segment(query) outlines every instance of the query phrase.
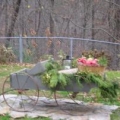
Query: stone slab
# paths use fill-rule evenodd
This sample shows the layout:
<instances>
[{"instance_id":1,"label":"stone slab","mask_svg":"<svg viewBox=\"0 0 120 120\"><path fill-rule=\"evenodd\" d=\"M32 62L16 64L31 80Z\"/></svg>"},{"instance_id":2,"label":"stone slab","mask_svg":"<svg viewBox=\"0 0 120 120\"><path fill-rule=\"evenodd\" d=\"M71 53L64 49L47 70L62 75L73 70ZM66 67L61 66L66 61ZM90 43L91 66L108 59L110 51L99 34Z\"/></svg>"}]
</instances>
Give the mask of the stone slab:
<instances>
[{"instance_id":1,"label":"stone slab","mask_svg":"<svg viewBox=\"0 0 120 120\"><path fill-rule=\"evenodd\" d=\"M95 103L86 103L82 101L74 101L71 99L57 99L57 105L56 102L54 99L49 99L45 97L39 97L38 103L37 104L34 110L29 112L20 112L14 111L6 105L4 101L3 100L2 96L0 96L0 104L2 104L2 106L0 106L0 114L4 114L8 113L12 118L19 118L27 116L32 118L41 117L49 117L53 120L58 120L62 119L69 120L110 120L110 115L112 112L112 111L117 109L118 107L119 106L111 105L112 106L106 105ZM14 95L6 95L7 97L8 98L12 96L12 99L13 101L8 101L13 103L14 100L13 96L16 96ZM21 100L18 100L18 104L20 102Z\"/></svg>"}]
</instances>

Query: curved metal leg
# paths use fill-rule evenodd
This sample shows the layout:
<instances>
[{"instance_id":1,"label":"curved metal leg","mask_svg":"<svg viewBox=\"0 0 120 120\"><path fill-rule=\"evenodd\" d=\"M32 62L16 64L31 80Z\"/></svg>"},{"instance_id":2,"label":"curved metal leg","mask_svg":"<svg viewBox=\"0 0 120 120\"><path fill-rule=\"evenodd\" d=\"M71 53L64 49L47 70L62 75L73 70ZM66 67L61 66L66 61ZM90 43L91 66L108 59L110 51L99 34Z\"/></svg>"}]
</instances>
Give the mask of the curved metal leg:
<instances>
[{"instance_id":1,"label":"curved metal leg","mask_svg":"<svg viewBox=\"0 0 120 120\"><path fill-rule=\"evenodd\" d=\"M4 101L6 102L6 103L10 108L11 109L15 111L26 112L34 110L39 98L39 88L36 82L35 82L33 77L29 75L27 75L27 78L29 78L29 79L26 79L24 83L20 89L12 88L10 84L11 84L10 81L10 76L6 78L6 80L4 82L2 90L3 94ZM24 89L24 87L27 83L28 80L30 80L28 81L34 83L35 89ZM20 80L18 76L17 75L16 73L17 82L17 86L19 86L19 82Z\"/></svg>"}]
</instances>

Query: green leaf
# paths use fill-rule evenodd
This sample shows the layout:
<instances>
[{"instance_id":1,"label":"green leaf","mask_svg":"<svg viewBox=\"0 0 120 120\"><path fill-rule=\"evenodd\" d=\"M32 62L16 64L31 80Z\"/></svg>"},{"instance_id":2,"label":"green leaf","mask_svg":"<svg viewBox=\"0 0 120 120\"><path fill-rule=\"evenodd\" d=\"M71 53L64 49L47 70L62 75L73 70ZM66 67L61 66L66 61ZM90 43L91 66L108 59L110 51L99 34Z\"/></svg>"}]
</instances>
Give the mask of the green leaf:
<instances>
[{"instance_id":1,"label":"green leaf","mask_svg":"<svg viewBox=\"0 0 120 120\"><path fill-rule=\"evenodd\" d=\"M67 80L65 75L61 73L60 73L58 78L59 80L60 85L61 83L61 87L65 87L67 84Z\"/></svg>"},{"instance_id":2,"label":"green leaf","mask_svg":"<svg viewBox=\"0 0 120 120\"><path fill-rule=\"evenodd\" d=\"M55 88L56 87L58 83L58 79L57 75L52 75L51 79L50 80L50 88Z\"/></svg>"},{"instance_id":3,"label":"green leaf","mask_svg":"<svg viewBox=\"0 0 120 120\"><path fill-rule=\"evenodd\" d=\"M107 66L108 62L107 58L105 56L101 56L103 57L100 57L98 63L102 66Z\"/></svg>"},{"instance_id":4,"label":"green leaf","mask_svg":"<svg viewBox=\"0 0 120 120\"><path fill-rule=\"evenodd\" d=\"M52 69L53 69L53 67L51 63L49 62L48 61L45 65L45 66L47 70L48 71Z\"/></svg>"},{"instance_id":5,"label":"green leaf","mask_svg":"<svg viewBox=\"0 0 120 120\"><path fill-rule=\"evenodd\" d=\"M54 75L58 74L58 71L55 69L51 69L53 70L49 70L48 73L52 75Z\"/></svg>"}]
</instances>

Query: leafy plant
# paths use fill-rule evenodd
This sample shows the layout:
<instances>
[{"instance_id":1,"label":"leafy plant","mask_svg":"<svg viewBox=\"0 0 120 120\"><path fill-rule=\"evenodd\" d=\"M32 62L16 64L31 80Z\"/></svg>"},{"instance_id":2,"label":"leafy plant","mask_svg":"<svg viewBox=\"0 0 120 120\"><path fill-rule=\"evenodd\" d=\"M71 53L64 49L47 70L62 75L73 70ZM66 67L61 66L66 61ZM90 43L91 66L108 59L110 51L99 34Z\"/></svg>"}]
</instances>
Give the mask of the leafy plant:
<instances>
[{"instance_id":1,"label":"leafy plant","mask_svg":"<svg viewBox=\"0 0 120 120\"><path fill-rule=\"evenodd\" d=\"M104 56L103 56L99 58L98 62L100 66L107 66L108 62L107 58Z\"/></svg>"},{"instance_id":2,"label":"leafy plant","mask_svg":"<svg viewBox=\"0 0 120 120\"><path fill-rule=\"evenodd\" d=\"M65 58L66 54L61 50L57 53L59 59L61 59L61 60Z\"/></svg>"},{"instance_id":3,"label":"leafy plant","mask_svg":"<svg viewBox=\"0 0 120 120\"><path fill-rule=\"evenodd\" d=\"M58 72L58 71L60 68L59 64L57 62L50 60L46 65L46 72L45 72L41 75L43 82L44 83L50 88L54 90L56 88L60 86L62 88L63 88L67 85L68 81L67 83L67 78L65 77L68 77L64 74Z\"/></svg>"},{"instance_id":4,"label":"leafy plant","mask_svg":"<svg viewBox=\"0 0 120 120\"><path fill-rule=\"evenodd\" d=\"M77 59L73 58L72 61L72 68L76 68L77 66Z\"/></svg>"},{"instance_id":5,"label":"leafy plant","mask_svg":"<svg viewBox=\"0 0 120 120\"><path fill-rule=\"evenodd\" d=\"M76 80L80 86L81 88L82 86L82 82L91 83L93 83L97 85L102 97L110 98L118 96L117 95L117 90L119 90L119 86L118 82L111 82L107 80L105 81L101 75L89 72L81 72L79 71L73 74L68 75L68 74L59 73L60 67L58 63L54 61L49 61L46 65L46 70L47 68L46 72L45 72L41 75L43 82L44 83L50 88L53 90L57 90L59 88L63 88L67 86L67 84L68 86L70 82L74 77L74 80Z\"/></svg>"},{"instance_id":6,"label":"leafy plant","mask_svg":"<svg viewBox=\"0 0 120 120\"><path fill-rule=\"evenodd\" d=\"M87 83L93 83L97 85L99 90L100 90L101 96L105 98L110 98L118 96L117 95L117 90L119 90L119 85L117 81L111 82L107 80L105 80L107 81L103 80L102 76L98 75L99 74L90 73L82 72L78 72L77 74L77 78L78 76L80 81L85 81Z\"/></svg>"}]
</instances>

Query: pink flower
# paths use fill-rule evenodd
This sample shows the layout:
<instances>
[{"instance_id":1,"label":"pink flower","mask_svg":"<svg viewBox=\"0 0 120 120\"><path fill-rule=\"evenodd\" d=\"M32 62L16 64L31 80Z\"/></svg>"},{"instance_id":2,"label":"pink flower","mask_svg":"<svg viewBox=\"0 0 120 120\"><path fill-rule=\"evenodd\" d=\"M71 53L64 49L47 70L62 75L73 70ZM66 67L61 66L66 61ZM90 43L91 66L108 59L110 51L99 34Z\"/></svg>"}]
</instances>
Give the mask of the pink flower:
<instances>
[{"instance_id":1,"label":"pink flower","mask_svg":"<svg viewBox=\"0 0 120 120\"><path fill-rule=\"evenodd\" d=\"M78 63L79 63L86 66L99 66L98 61L99 60L91 58L85 59L87 58L83 57L78 59Z\"/></svg>"},{"instance_id":2,"label":"pink flower","mask_svg":"<svg viewBox=\"0 0 120 120\"><path fill-rule=\"evenodd\" d=\"M93 66L99 66L97 58L96 60L95 58L92 62Z\"/></svg>"},{"instance_id":3,"label":"pink flower","mask_svg":"<svg viewBox=\"0 0 120 120\"><path fill-rule=\"evenodd\" d=\"M87 57L83 57L78 59L78 63L86 64L87 59L85 58Z\"/></svg>"}]
</instances>

